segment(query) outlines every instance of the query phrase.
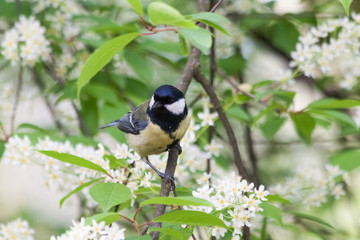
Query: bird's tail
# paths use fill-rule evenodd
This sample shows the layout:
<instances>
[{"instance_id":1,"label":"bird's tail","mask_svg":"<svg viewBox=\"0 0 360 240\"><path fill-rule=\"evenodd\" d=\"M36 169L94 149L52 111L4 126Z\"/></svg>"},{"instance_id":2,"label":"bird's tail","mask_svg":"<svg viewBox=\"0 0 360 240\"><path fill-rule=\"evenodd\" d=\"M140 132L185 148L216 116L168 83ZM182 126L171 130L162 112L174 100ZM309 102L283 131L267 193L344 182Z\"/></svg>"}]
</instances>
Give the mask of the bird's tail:
<instances>
[{"instance_id":1,"label":"bird's tail","mask_svg":"<svg viewBox=\"0 0 360 240\"><path fill-rule=\"evenodd\" d=\"M106 125L99 127L99 129L101 129L114 126L118 126L120 121L118 120L116 120Z\"/></svg>"}]
</instances>

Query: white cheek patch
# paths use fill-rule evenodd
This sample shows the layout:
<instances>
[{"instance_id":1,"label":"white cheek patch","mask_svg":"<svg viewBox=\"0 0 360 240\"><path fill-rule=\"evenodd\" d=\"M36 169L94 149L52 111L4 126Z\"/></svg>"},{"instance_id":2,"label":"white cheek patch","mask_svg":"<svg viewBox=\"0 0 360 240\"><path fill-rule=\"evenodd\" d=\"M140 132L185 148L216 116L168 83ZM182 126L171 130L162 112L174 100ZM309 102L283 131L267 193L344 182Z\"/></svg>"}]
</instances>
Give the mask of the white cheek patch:
<instances>
[{"instance_id":1,"label":"white cheek patch","mask_svg":"<svg viewBox=\"0 0 360 240\"><path fill-rule=\"evenodd\" d=\"M149 104L149 105L150 110L153 106L155 102L154 97L153 95L152 97Z\"/></svg>"},{"instance_id":2,"label":"white cheek patch","mask_svg":"<svg viewBox=\"0 0 360 240\"><path fill-rule=\"evenodd\" d=\"M185 104L185 99L183 98L171 104L166 104L164 105L167 110L173 114L178 115L182 114L184 111L186 103Z\"/></svg>"}]
</instances>

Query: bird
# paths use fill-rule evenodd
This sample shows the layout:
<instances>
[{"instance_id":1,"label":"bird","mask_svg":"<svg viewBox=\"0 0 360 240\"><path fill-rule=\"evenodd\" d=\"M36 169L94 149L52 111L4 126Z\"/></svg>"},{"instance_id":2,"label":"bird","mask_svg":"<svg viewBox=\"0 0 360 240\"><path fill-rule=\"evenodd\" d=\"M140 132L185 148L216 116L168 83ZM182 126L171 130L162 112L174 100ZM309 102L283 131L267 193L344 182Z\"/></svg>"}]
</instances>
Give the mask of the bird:
<instances>
[{"instance_id":1,"label":"bird","mask_svg":"<svg viewBox=\"0 0 360 240\"><path fill-rule=\"evenodd\" d=\"M142 159L162 178L168 179L174 184L174 178L169 174L160 172L148 159L148 155L156 155L164 152L168 150L173 146L177 148L180 154L182 150L180 145L180 141L185 134L189 126L191 117L190 116L183 92L171 85L162 85L156 89L150 100L148 100L136 107L121 118L99 128L101 129L115 126L120 130L126 134L127 141L132 149L139 154Z\"/></svg>"}]
</instances>

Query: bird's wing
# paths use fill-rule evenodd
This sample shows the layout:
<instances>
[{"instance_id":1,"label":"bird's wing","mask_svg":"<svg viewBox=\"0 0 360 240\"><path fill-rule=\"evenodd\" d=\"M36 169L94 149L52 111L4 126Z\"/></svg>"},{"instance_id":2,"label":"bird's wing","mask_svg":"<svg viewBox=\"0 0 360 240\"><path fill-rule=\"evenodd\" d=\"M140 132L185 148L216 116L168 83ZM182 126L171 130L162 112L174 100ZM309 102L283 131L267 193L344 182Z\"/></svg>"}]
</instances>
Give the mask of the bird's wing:
<instances>
[{"instance_id":1,"label":"bird's wing","mask_svg":"<svg viewBox=\"0 0 360 240\"><path fill-rule=\"evenodd\" d=\"M135 134L135 135L139 134L141 130L145 129L145 128L148 124L149 118L148 120L147 114L146 112L148 107L149 101L148 101L141 104L134 109L119 120L117 120L117 122L116 126L122 131L126 133Z\"/></svg>"}]
</instances>

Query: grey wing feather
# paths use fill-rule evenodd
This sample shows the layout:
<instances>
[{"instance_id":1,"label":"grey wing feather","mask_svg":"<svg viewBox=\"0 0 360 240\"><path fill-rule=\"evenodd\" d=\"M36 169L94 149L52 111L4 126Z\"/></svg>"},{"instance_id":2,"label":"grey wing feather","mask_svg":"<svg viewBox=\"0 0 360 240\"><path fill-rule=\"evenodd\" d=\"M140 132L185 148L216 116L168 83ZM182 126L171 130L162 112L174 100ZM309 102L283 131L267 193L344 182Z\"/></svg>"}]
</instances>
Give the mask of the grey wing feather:
<instances>
[{"instance_id":1,"label":"grey wing feather","mask_svg":"<svg viewBox=\"0 0 360 240\"><path fill-rule=\"evenodd\" d=\"M148 120L146 116L146 111L148 103L149 102L145 102L137 107L132 111L128 113L123 117L120 120L116 120L111 123L100 128L103 128L113 126L115 126L120 130L126 133L137 135L147 126L148 122ZM145 110L145 112L141 112Z\"/></svg>"}]
</instances>

